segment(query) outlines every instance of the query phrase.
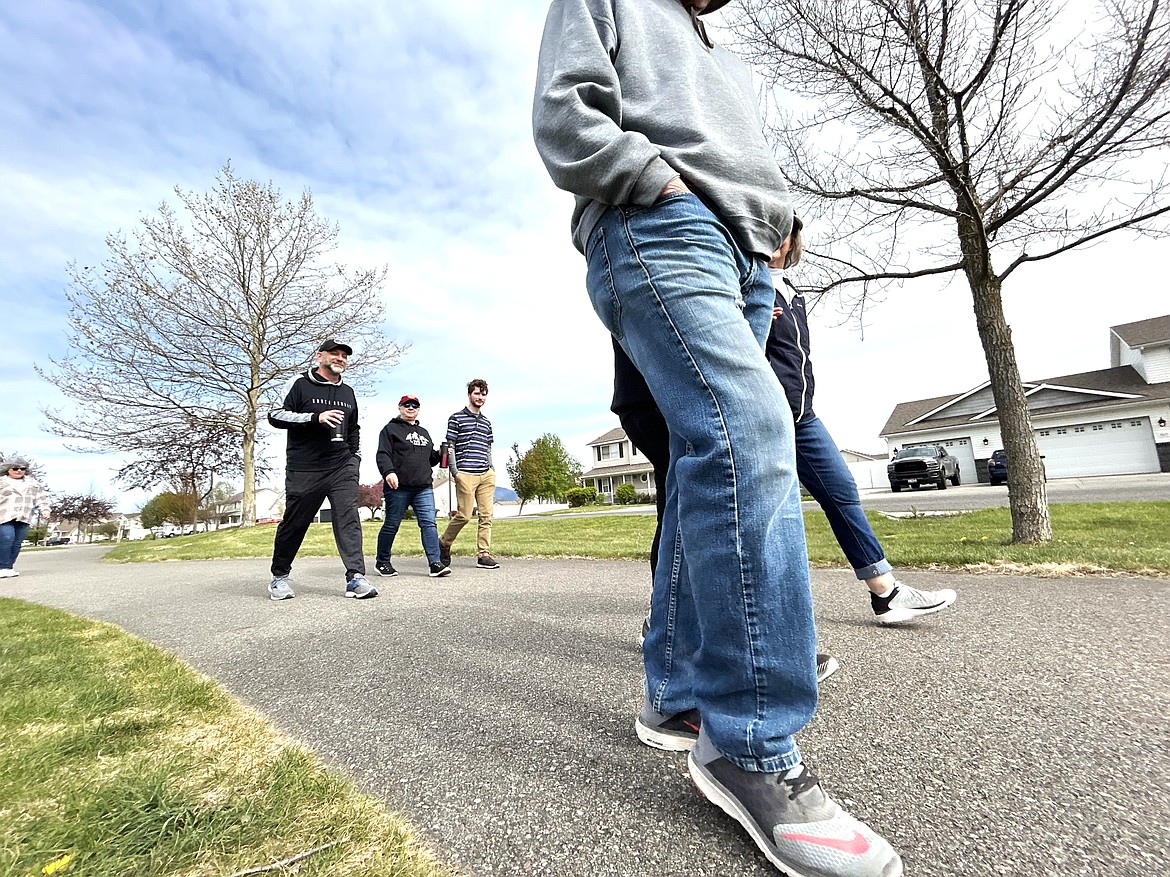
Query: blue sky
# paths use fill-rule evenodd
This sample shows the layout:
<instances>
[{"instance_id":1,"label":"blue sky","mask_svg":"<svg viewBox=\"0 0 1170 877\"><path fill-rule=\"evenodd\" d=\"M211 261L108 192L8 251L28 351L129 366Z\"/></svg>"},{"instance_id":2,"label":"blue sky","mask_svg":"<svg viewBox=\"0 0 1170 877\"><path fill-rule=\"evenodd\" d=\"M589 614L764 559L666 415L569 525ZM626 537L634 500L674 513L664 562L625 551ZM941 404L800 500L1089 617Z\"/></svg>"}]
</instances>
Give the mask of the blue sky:
<instances>
[{"instance_id":1,"label":"blue sky","mask_svg":"<svg viewBox=\"0 0 1170 877\"><path fill-rule=\"evenodd\" d=\"M96 3L42 0L0 5L0 290L11 365L0 379L0 450L28 453L44 464L55 492L99 492L131 511L145 498L111 482L116 457L73 454L45 430L41 407L67 404L33 369L66 352L64 289L70 260L86 266L102 259L106 234L133 230L138 218L170 199L174 186L203 191L228 159L240 175L273 182L290 198L310 188L319 212L340 225L339 261L355 266L389 266L385 293L391 335L410 350L361 400L367 440L365 481L375 481L372 439L404 391L422 397L422 422L440 434L448 414L465 403L464 384L474 375L488 379L500 474L510 447L553 431L586 464L586 442L617 424L608 411L612 374L608 338L590 309L583 288L584 264L567 237L571 198L551 186L531 143L529 116L536 53L546 6L545 1L405 3L150 0ZM964 284L927 281L889 292L883 304L870 310L864 332L827 307L813 319L818 411L842 447L881 451L880 430L896 402L969 389L987 378ZM1108 327L1170 311L1166 274L1155 270L1155 242L1122 238L1013 276L1005 302L1025 380L1108 366Z\"/></svg>"}]
</instances>

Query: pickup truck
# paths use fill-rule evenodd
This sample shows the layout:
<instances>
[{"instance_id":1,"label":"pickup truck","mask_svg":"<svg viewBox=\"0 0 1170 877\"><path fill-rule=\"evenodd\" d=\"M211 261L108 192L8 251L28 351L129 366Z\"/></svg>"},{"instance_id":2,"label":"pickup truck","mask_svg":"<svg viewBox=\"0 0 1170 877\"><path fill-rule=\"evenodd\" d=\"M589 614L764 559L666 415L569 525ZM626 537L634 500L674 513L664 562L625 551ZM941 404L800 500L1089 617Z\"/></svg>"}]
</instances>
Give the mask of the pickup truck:
<instances>
[{"instance_id":1,"label":"pickup truck","mask_svg":"<svg viewBox=\"0 0 1170 877\"><path fill-rule=\"evenodd\" d=\"M957 487L961 480L958 460L953 456L948 454L943 446L922 446L906 448L898 451L886 468L892 492L899 492L905 485L915 490L926 484L935 484L940 490L946 489L948 480Z\"/></svg>"}]
</instances>

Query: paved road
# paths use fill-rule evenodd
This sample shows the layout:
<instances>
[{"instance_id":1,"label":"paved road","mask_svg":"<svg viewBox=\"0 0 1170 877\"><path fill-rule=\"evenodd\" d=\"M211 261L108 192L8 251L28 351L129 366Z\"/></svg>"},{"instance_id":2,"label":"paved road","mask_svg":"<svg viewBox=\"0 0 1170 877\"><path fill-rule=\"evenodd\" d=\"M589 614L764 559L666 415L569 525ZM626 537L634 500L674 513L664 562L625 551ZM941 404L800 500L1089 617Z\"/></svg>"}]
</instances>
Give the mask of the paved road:
<instances>
[{"instance_id":1,"label":"paved road","mask_svg":"<svg viewBox=\"0 0 1170 877\"><path fill-rule=\"evenodd\" d=\"M1007 485L993 486L987 484L965 484L940 491L934 488L905 490L895 495L888 487L860 491L863 508L887 512L910 512L912 507L922 511L955 511L1008 506L1009 497ZM1141 502L1170 501L1170 472L1154 474L1055 479L1046 484L1049 503L1079 503L1137 501ZM653 506L640 505L631 507L611 507L604 510L567 514L562 516L583 517L601 514L654 514ZM818 507L811 499L804 504L806 509Z\"/></svg>"},{"instance_id":2,"label":"paved road","mask_svg":"<svg viewBox=\"0 0 1170 877\"><path fill-rule=\"evenodd\" d=\"M337 559L305 559L296 564L297 599L277 604L267 600L265 561L214 561L132 566L98 565L99 548L77 547L21 556L22 577L2 582L0 592L110 621L167 648L215 678L414 822L444 857L472 875L663 877L774 874L739 829L699 797L686 777L684 757L641 747L630 727L639 698L640 661L635 637L645 602L645 567L632 562L511 560L498 572L477 571L457 557L455 575L438 581L423 576L421 560L404 560L404 575L380 582L384 596L368 602L342 599ZM832 794L895 841L912 877L1076 875L1139 877L1167 874L1170 845L1170 580L950 576L962 596L951 613L914 626L888 630L871 625L862 589L843 571L816 571L814 585L821 643L841 658L842 670L826 684L819 713L800 738L811 764ZM917 572L907 578L925 586L943 585L941 576Z\"/></svg>"},{"instance_id":3,"label":"paved road","mask_svg":"<svg viewBox=\"0 0 1170 877\"><path fill-rule=\"evenodd\" d=\"M1170 501L1170 472L1154 474L1055 479L1046 483L1049 503L1133 502ZM890 512L909 511L912 505L920 510L961 510L1008 506L1009 498L1007 485L993 486L986 484L965 484L940 491L934 488L904 490L896 495L887 488L861 491L863 508Z\"/></svg>"}]
</instances>

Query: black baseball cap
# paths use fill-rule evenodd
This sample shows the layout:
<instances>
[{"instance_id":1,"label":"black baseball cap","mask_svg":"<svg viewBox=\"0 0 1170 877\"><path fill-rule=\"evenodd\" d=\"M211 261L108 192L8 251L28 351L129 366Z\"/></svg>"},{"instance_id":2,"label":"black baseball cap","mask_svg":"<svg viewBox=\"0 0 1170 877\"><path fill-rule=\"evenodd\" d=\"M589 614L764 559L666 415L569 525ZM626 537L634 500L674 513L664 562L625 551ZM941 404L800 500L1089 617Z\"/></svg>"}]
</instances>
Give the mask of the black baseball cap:
<instances>
[{"instance_id":1,"label":"black baseball cap","mask_svg":"<svg viewBox=\"0 0 1170 877\"><path fill-rule=\"evenodd\" d=\"M328 339L321 344L318 348L318 352L327 352L340 349L344 351L347 356L352 356L353 352L352 348L346 344L333 339Z\"/></svg>"}]
</instances>

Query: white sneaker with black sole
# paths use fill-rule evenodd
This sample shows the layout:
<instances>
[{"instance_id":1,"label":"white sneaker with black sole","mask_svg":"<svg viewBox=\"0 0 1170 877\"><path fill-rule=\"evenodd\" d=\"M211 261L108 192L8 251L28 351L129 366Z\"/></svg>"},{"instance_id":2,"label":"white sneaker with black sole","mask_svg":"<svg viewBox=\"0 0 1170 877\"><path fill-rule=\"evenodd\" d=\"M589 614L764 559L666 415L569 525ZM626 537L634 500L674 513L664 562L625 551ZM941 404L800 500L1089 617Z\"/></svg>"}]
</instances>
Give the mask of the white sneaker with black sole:
<instances>
[{"instance_id":1,"label":"white sneaker with black sole","mask_svg":"<svg viewBox=\"0 0 1170 877\"><path fill-rule=\"evenodd\" d=\"M923 591L896 581L893 591L885 597L881 597L871 592L871 603L877 622L883 624L892 624L905 622L946 609L956 601L957 593L951 589L943 589L935 591Z\"/></svg>"}]
</instances>

